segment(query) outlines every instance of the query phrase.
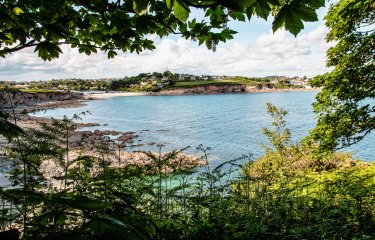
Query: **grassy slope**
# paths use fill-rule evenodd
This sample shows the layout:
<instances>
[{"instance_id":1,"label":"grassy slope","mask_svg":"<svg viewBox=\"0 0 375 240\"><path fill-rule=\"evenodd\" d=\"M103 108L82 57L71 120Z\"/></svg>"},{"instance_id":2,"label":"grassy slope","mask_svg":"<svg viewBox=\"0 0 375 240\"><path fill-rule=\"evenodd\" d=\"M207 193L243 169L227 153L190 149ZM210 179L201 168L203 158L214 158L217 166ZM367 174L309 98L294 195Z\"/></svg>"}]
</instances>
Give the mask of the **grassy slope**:
<instances>
[{"instance_id":1,"label":"grassy slope","mask_svg":"<svg viewBox=\"0 0 375 240\"><path fill-rule=\"evenodd\" d=\"M18 89L22 92L27 93L37 94L35 93L51 93L56 92L55 90L43 89Z\"/></svg>"},{"instance_id":2,"label":"grassy slope","mask_svg":"<svg viewBox=\"0 0 375 240\"><path fill-rule=\"evenodd\" d=\"M11 91L15 91L15 92L19 91L25 93L37 94L38 93L51 93L56 92L58 91L47 89L37 89L29 88L31 89L17 88L12 88L8 89ZM5 87L1 87L0 85L0 91L5 91L6 89Z\"/></svg>"}]
</instances>

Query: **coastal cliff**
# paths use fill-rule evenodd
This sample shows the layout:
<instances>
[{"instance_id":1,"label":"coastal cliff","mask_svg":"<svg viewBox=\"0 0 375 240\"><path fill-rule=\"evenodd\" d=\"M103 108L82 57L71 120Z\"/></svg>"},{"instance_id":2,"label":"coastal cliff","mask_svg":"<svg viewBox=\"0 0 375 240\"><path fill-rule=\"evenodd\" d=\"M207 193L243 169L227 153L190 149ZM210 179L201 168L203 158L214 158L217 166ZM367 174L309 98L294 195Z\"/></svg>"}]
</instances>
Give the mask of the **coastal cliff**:
<instances>
[{"instance_id":1,"label":"coastal cliff","mask_svg":"<svg viewBox=\"0 0 375 240\"><path fill-rule=\"evenodd\" d=\"M83 98L83 93L71 92L54 91L48 92L29 92L15 91L8 93L4 91L0 91L0 108L11 108L11 104L10 99L14 107L25 106L34 106L38 104L56 101L78 100Z\"/></svg>"},{"instance_id":2,"label":"coastal cliff","mask_svg":"<svg viewBox=\"0 0 375 240\"><path fill-rule=\"evenodd\" d=\"M277 88L270 84L263 85L261 84L260 84L252 86L248 85L212 85L200 86L185 88L176 89L157 92L158 93L151 93L154 95L184 95L205 94L209 94L232 93L246 93L263 92L278 90Z\"/></svg>"}]
</instances>

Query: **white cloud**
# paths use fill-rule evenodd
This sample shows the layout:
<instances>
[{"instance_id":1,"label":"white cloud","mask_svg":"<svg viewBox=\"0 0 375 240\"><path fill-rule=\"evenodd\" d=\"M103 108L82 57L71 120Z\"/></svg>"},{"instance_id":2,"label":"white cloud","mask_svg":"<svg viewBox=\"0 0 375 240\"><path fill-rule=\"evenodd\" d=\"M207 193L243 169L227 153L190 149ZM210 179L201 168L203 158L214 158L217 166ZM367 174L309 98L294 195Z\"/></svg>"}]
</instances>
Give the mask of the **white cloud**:
<instances>
[{"instance_id":1,"label":"white cloud","mask_svg":"<svg viewBox=\"0 0 375 240\"><path fill-rule=\"evenodd\" d=\"M183 39L172 40L167 38L156 42L156 51L146 51L139 55L127 53L122 53L113 59L107 59L106 55L102 53L94 54L87 56L83 54L79 54L77 50L64 46L62 55L57 59L47 63L39 59L32 49L25 50L8 55L5 59L0 59L0 80L31 80L74 77L81 78L122 77L126 75L135 75L142 72L148 72L169 70L180 73L238 75L251 76L282 75L292 76L297 75L302 75L312 76L323 73L328 70L325 66L325 53L329 46L324 40L326 32L325 27L321 26L296 38L285 31L279 31L274 34L270 32L260 36L253 42L246 44L240 44L234 40L228 44L218 46L217 52L208 51L205 46L196 46L199 44Z\"/></svg>"}]
</instances>

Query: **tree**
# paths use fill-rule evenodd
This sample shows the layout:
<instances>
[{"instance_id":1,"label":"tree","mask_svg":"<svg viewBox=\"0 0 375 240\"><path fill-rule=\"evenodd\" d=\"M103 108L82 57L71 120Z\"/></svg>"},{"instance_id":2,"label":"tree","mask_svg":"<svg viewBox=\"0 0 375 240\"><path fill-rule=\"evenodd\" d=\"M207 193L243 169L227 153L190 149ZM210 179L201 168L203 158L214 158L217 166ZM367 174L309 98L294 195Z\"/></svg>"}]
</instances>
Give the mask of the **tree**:
<instances>
[{"instance_id":1,"label":"tree","mask_svg":"<svg viewBox=\"0 0 375 240\"><path fill-rule=\"evenodd\" d=\"M163 72L163 77L168 78L172 77L173 75L173 73L171 71L167 70Z\"/></svg>"},{"instance_id":2,"label":"tree","mask_svg":"<svg viewBox=\"0 0 375 240\"><path fill-rule=\"evenodd\" d=\"M99 50L106 52L109 58L114 57L118 51L138 53L146 49L151 50L155 48L153 41L147 38L151 34L155 34L162 38L171 34L177 34L187 39L199 40L199 44L205 43L208 48L215 50L218 43L231 39L236 32L227 27L227 23L232 20L245 21L255 15L267 20L270 15L274 16L273 27L274 32L282 26L296 36L304 28L303 22L318 20L316 10L324 5L324 0L293 0L289 1L281 0L192 0L96 0L92 1L82 0L61 0L47 1L25 0L0 0L0 56L4 57L8 54L25 48L34 47L39 56L45 60L57 59L62 51L60 45L67 45L78 49L80 53L90 54ZM201 9L206 14L203 19L188 18L192 9Z\"/></svg>"},{"instance_id":3,"label":"tree","mask_svg":"<svg viewBox=\"0 0 375 240\"><path fill-rule=\"evenodd\" d=\"M375 107L374 103L375 91L375 3L371 0L342 0L337 3L332 5L326 17L326 24L330 30L327 36L327 41L332 42L338 42L335 46L329 49L327 53L327 66L335 68L330 72L316 77L311 81L311 85L315 87L322 87L322 91L317 95L316 100L313 106L318 118L317 125L311 133L312 137L319 142L323 150L333 150L342 148L353 144L361 140L375 128Z\"/></svg>"}]
</instances>

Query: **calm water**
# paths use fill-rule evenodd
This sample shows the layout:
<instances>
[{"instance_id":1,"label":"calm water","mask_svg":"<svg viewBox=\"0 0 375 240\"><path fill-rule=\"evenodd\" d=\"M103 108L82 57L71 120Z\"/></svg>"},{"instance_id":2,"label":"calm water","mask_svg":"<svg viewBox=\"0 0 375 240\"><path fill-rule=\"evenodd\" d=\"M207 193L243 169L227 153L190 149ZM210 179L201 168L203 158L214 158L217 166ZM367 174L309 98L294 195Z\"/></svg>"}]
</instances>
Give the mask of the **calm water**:
<instances>
[{"instance_id":1,"label":"calm water","mask_svg":"<svg viewBox=\"0 0 375 240\"><path fill-rule=\"evenodd\" d=\"M269 127L271 120L266 112L265 103L269 102L279 107L285 108L289 113L286 118L288 126L292 131L292 137L294 142L307 135L309 130L313 127L315 122L311 104L314 100L315 92L279 92L277 93L238 94L214 95L176 96L153 96L115 97L104 100L91 101L84 107L69 109L58 109L50 110L45 113L39 112L36 116L52 116L56 118L62 118L65 114L70 117L74 114L89 110L92 114L83 117L83 122L96 122L108 125L86 129L108 129L120 131L131 131L138 132L139 137L134 144L142 143L147 145L132 150L139 149L156 150L157 146L148 146L149 141L164 144L166 150L183 148L187 146L192 146L187 152L191 154L200 154L195 148L200 144L211 148L210 161L214 166L224 160L234 159L244 154L252 153L256 157L261 155L263 151L259 144L268 142L262 133L262 127ZM355 156L368 161L375 160L374 146L375 140L375 134L371 133L365 140L351 148Z\"/></svg>"}]
</instances>

